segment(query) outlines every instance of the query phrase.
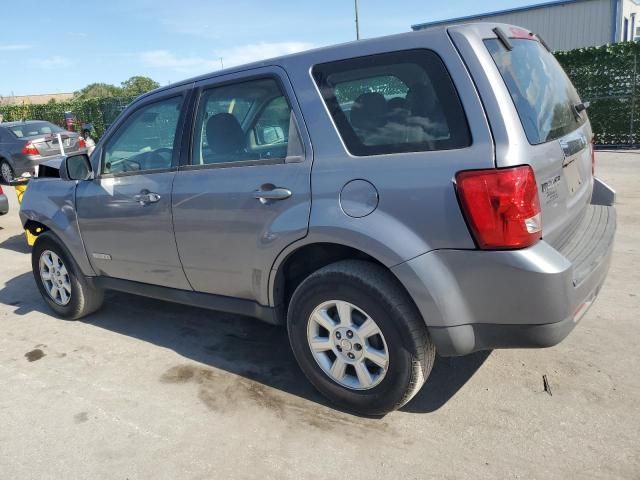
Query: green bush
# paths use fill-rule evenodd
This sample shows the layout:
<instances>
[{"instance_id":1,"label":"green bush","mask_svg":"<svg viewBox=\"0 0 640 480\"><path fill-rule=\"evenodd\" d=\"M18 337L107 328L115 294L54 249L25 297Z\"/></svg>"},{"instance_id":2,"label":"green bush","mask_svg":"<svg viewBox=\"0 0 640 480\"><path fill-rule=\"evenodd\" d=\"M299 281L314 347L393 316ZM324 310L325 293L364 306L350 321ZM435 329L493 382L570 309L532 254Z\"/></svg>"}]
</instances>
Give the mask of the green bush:
<instances>
[{"instance_id":1,"label":"green bush","mask_svg":"<svg viewBox=\"0 0 640 480\"><path fill-rule=\"evenodd\" d=\"M80 130L83 123L91 123L93 127L93 134L97 140L103 135L106 128L113 123L120 112L132 101L135 97L113 97L109 98L94 98L83 100L74 100L62 102L54 102L38 105L32 105L28 104L20 105L0 106L0 112L3 116L4 121L18 121L24 119L32 119L45 120L64 127L64 112L70 111L76 114L77 122L76 129Z\"/></svg>"},{"instance_id":2,"label":"green bush","mask_svg":"<svg viewBox=\"0 0 640 480\"><path fill-rule=\"evenodd\" d=\"M596 143L603 145L636 145L640 137L640 117L638 109L640 105L640 91L637 87L640 64L640 44L633 42L625 42L595 47L585 48L562 52L556 52L556 57L562 65L576 87L582 99L591 103L588 113L596 138Z\"/></svg>"}]
</instances>

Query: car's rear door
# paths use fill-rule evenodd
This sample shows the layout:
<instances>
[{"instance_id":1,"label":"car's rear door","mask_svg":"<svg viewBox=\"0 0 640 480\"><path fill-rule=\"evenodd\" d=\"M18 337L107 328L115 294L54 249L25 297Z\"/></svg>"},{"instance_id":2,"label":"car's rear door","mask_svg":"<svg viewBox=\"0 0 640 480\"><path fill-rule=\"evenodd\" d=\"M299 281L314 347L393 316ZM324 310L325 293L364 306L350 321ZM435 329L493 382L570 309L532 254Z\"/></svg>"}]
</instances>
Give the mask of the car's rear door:
<instances>
[{"instance_id":1,"label":"car's rear door","mask_svg":"<svg viewBox=\"0 0 640 480\"><path fill-rule=\"evenodd\" d=\"M310 195L311 147L291 85L284 70L276 66L261 68L202 81L196 84L197 108L193 118L190 159L187 165L181 166L174 183L173 200L174 227L180 256L188 280L196 291L251 300L267 305L266 294L270 270L277 255L288 245L307 234L311 200Z\"/></svg>"},{"instance_id":2,"label":"car's rear door","mask_svg":"<svg viewBox=\"0 0 640 480\"><path fill-rule=\"evenodd\" d=\"M528 163L534 170L539 188L544 240L553 245L558 245L573 231L585 212L590 200L593 186L591 141L593 136L584 106L571 82L553 55L538 37L526 30L516 26L493 24L480 24L450 28L449 32L466 61L482 94L496 140L496 166L503 167Z\"/></svg>"},{"instance_id":3,"label":"car's rear door","mask_svg":"<svg viewBox=\"0 0 640 480\"><path fill-rule=\"evenodd\" d=\"M77 212L81 234L91 263L98 274L110 277L181 289L190 289L179 260L173 229L171 196L173 183L177 169L182 129L188 102L186 98L191 87L179 87L139 102L126 113L96 152L99 162L97 174L94 180L79 183L76 194Z\"/></svg>"}]
</instances>

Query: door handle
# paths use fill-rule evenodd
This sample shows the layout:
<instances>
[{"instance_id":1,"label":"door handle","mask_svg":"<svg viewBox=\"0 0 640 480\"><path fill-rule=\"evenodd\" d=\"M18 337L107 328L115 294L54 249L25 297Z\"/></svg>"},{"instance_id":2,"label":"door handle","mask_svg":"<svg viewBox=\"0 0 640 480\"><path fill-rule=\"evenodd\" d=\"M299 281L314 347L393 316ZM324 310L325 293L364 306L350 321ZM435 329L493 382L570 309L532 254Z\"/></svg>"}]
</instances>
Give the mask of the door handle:
<instances>
[{"instance_id":1,"label":"door handle","mask_svg":"<svg viewBox=\"0 0 640 480\"><path fill-rule=\"evenodd\" d=\"M292 193L291 191L285 188L274 188L267 190L256 190L254 193L254 198L260 200L260 202L264 204L270 201L283 200L291 197Z\"/></svg>"},{"instance_id":2,"label":"door handle","mask_svg":"<svg viewBox=\"0 0 640 480\"><path fill-rule=\"evenodd\" d=\"M135 201L144 206L147 205L159 202L161 198L159 194L154 192L150 192L147 190L143 190L139 194L134 196Z\"/></svg>"}]
</instances>

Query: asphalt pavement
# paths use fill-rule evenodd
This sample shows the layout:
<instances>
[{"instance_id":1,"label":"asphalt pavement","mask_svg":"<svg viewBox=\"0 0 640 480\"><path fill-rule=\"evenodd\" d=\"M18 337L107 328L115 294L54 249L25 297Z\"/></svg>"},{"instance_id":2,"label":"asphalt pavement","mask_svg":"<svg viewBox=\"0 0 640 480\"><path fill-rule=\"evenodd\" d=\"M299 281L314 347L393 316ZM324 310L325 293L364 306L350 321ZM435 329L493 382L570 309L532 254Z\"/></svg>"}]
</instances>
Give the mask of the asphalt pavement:
<instances>
[{"instance_id":1,"label":"asphalt pavement","mask_svg":"<svg viewBox=\"0 0 640 480\"><path fill-rule=\"evenodd\" d=\"M6 188L11 204L11 214L0 218L0 479L288 479L559 478L640 479L640 152L598 152L597 174L618 191L618 230L612 267L600 297L571 335L557 347L541 350L506 350L480 353L456 359L438 359L431 377L417 397L403 409L379 419L363 418L333 409L310 386L297 367L288 348L286 331L255 320L110 292L101 311L77 323L55 318L39 296L31 273L30 253L20 228L14 189Z\"/></svg>"}]
</instances>

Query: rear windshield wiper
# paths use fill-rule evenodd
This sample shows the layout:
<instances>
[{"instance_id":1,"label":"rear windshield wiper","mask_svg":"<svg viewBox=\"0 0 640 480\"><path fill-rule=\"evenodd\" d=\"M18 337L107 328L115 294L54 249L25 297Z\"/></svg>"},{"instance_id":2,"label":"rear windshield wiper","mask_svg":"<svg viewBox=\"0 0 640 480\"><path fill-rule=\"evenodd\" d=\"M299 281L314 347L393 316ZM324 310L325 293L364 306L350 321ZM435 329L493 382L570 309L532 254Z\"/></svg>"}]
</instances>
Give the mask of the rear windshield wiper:
<instances>
[{"instance_id":1,"label":"rear windshield wiper","mask_svg":"<svg viewBox=\"0 0 640 480\"><path fill-rule=\"evenodd\" d=\"M581 103L573 104L571 105L571 109L577 121L581 121L581 113L584 111L589 107L590 103L588 102L579 102Z\"/></svg>"},{"instance_id":2,"label":"rear windshield wiper","mask_svg":"<svg viewBox=\"0 0 640 480\"><path fill-rule=\"evenodd\" d=\"M508 37L501 28L497 27L493 29L494 34L495 33L499 40L508 51L512 51L513 50L513 46Z\"/></svg>"},{"instance_id":3,"label":"rear windshield wiper","mask_svg":"<svg viewBox=\"0 0 640 480\"><path fill-rule=\"evenodd\" d=\"M576 111L576 112L580 114L581 112L586 110L590 106L590 102L583 102L576 104L573 106Z\"/></svg>"}]
</instances>

